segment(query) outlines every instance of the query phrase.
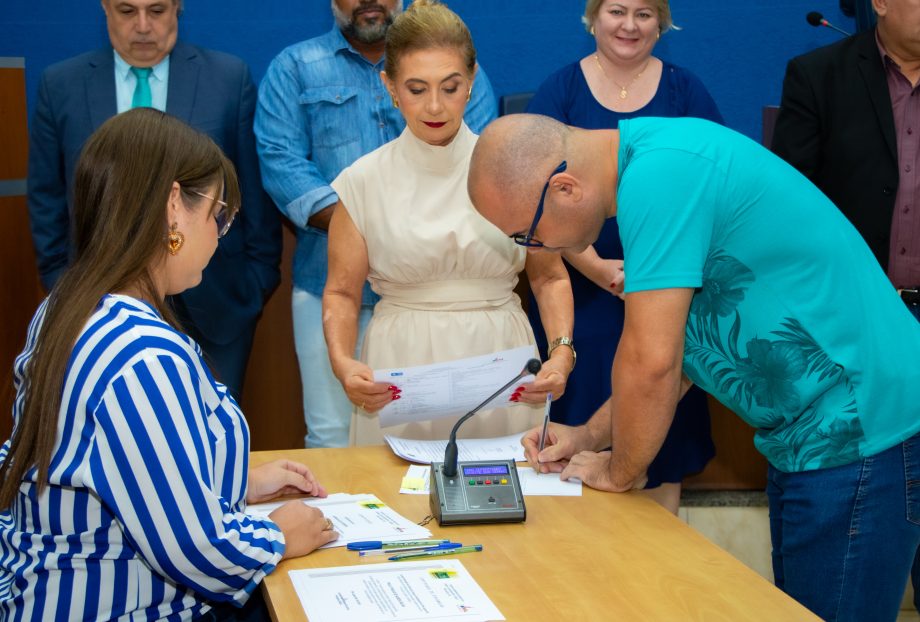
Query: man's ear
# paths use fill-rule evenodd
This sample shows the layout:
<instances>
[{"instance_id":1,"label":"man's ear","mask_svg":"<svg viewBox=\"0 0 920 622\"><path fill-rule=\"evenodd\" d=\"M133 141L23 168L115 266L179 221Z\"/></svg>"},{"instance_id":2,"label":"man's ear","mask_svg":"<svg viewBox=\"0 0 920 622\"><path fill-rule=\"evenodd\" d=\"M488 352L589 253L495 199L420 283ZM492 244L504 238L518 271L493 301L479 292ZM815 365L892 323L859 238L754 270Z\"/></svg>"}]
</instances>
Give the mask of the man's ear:
<instances>
[{"instance_id":1,"label":"man's ear","mask_svg":"<svg viewBox=\"0 0 920 622\"><path fill-rule=\"evenodd\" d=\"M583 189L577 178L565 171L555 175L550 182L550 187L549 192L554 193L554 199L570 202L579 202L583 195Z\"/></svg>"}]
</instances>

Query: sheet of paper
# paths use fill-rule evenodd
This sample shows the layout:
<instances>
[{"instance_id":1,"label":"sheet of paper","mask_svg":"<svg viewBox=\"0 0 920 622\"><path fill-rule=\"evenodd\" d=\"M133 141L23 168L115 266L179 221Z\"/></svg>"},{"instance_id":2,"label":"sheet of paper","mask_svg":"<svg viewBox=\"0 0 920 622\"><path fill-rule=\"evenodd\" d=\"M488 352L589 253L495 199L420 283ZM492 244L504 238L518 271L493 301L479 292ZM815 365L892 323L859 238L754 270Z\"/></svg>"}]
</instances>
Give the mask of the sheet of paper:
<instances>
[{"instance_id":1,"label":"sheet of paper","mask_svg":"<svg viewBox=\"0 0 920 622\"><path fill-rule=\"evenodd\" d=\"M538 474L530 467L517 467L520 484L524 496L582 496L582 481L575 479L564 481L560 480L558 473ZM403 486L399 493L408 494L429 494L430 486L430 467L411 465L403 479ZM406 487L407 480L412 480L413 487ZM419 477L424 473L425 477Z\"/></svg>"},{"instance_id":2,"label":"sheet of paper","mask_svg":"<svg viewBox=\"0 0 920 622\"><path fill-rule=\"evenodd\" d=\"M425 495L429 494L431 468L429 466L421 465L410 465L405 476L403 478L401 485L400 493L405 494L412 494Z\"/></svg>"},{"instance_id":3,"label":"sheet of paper","mask_svg":"<svg viewBox=\"0 0 920 622\"><path fill-rule=\"evenodd\" d=\"M534 354L533 346L522 347L480 356L421 366L394 369L374 370L374 381L394 384L401 389L401 399L391 402L379 412L380 426L385 427L412 422L436 419L463 414L471 410L519 373ZM494 398L487 408L509 403L509 399L516 387L533 381L533 375L527 375L516 384Z\"/></svg>"},{"instance_id":4,"label":"sheet of paper","mask_svg":"<svg viewBox=\"0 0 920 622\"><path fill-rule=\"evenodd\" d=\"M528 496L582 496L582 481L575 479L564 481L560 480L558 473L550 473L540 474L530 467L518 467L517 469L523 495Z\"/></svg>"},{"instance_id":5,"label":"sheet of paper","mask_svg":"<svg viewBox=\"0 0 920 622\"><path fill-rule=\"evenodd\" d=\"M459 461L511 460L521 461L525 460L524 451L520 441L524 433L520 433L503 437L486 439L461 439L457 441ZM447 444L447 440L422 440L406 439L393 436L385 435L385 440L395 454L408 461L423 464L443 461L445 449Z\"/></svg>"},{"instance_id":6,"label":"sheet of paper","mask_svg":"<svg viewBox=\"0 0 920 622\"><path fill-rule=\"evenodd\" d=\"M344 546L351 542L367 540L379 540L383 541L424 539L432 537L429 530L402 516L371 494L352 495L339 493L323 499L310 498L302 500L305 504L318 508L332 521L335 529L340 535L336 541L327 544L320 548L330 548ZM251 514L267 517L269 513L282 504L280 503L249 505L246 511Z\"/></svg>"},{"instance_id":7,"label":"sheet of paper","mask_svg":"<svg viewBox=\"0 0 920 622\"><path fill-rule=\"evenodd\" d=\"M440 561L396 562L381 564L302 570L293 570L288 573L310 622L404 622L426 620L446 622L456 620L468 622L485 622L505 619L496 607L458 559Z\"/></svg>"}]
</instances>

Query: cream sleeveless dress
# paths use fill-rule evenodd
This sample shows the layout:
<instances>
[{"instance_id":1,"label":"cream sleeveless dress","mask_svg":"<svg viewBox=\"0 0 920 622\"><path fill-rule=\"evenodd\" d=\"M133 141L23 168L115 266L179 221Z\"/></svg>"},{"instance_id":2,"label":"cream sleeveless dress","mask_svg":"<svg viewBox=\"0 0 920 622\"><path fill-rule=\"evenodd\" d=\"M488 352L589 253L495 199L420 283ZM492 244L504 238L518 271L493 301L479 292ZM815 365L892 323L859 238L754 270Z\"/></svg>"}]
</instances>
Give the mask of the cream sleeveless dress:
<instances>
[{"instance_id":1,"label":"cream sleeveless dress","mask_svg":"<svg viewBox=\"0 0 920 622\"><path fill-rule=\"evenodd\" d=\"M373 369L421 365L483 354L535 343L531 327L513 289L524 266L526 252L476 212L469 199L467 191L468 164L477 138L464 124L450 145L436 148L418 139L408 128L396 139L361 158L338 176L332 185L365 241L369 260L369 281L374 291L381 296L367 330L361 358ZM384 434L417 439L446 439L458 417L413 423L381 429L377 415L358 409L352 415L351 440L353 445L382 444ZM496 437L524 431L540 422L543 408L526 405L513 405L479 413L462 426L458 437ZM496 390L511 378L495 378Z\"/></svg>"}]
</instances>

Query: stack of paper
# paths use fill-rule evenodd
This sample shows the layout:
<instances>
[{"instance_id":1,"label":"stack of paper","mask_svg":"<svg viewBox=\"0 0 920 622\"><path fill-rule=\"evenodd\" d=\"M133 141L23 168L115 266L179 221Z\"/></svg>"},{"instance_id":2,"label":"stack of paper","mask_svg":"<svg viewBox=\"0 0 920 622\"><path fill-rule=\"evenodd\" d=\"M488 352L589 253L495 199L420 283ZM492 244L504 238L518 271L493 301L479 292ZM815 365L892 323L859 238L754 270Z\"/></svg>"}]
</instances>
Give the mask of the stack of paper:
<instances>
[{"instance_id":1,"label":"stack of paper","mask_svg":"<svg viewBox=\"0 0 920 622\"><path fill-rule=\"evenodd\" d=\"M303 503L321 510L326 517L332 521L335 529L340 535L336 541L326 544L321 548L327 548L344 546L351 542L370 540L390 541L395 540L412 540L429 538L432 534L429 530L402 516L371 494L358 494L336 493L322 499L314 498L303 499ZM246 511L250 514L266 517L284 502L249 505Z\"/></svg>"},{"instance_id":2,"label":"stack of paper","mask_svg":"<svg viewBox=\"0 0 920 622\"><path fill-rule=\"evenodd\" d=\"M524 433L519 433L504 437L484 439L462 439L457 441L459 461L469 461L510 460L525 461L524 451L520 441ZM447 440L419 440L407 439L386 435L385 440L396 455L408 461L423 464L443 461L445 449L447 444Z\"/></svg>"},{"instance_id":3,"label":"stack of paper","mask_svg":"<svg viewBox=\"0 0 920 622\"><path fill-rule=\"evenodd\" d=\"M438 621L461 620L468 622L484 622L506 620L459 560L397 562L384 564L340 567L306 570L293 570L288 573L310 622L382 622L432 620Z\"/></svg>"}]
</instances>

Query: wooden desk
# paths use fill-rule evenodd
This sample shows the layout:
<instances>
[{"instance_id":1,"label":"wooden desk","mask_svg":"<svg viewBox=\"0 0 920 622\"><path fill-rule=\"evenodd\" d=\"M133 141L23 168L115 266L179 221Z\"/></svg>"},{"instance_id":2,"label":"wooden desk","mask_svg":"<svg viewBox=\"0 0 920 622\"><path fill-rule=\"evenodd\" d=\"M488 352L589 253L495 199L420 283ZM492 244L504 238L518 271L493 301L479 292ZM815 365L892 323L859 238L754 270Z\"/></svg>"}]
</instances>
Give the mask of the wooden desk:
<instances>
[{"instance_id":1,"label":"wooden desk","mask_svg":"<svg viewBox=\"0 0 920 622\"><path fill-rule=\"evenodd\" d=\"M601 493L585 487L582 497L526 497L527 520L523 524L440 527L434 520L428 525L433 535L485 546L483 552L457 556L509 621L576 620L770 620L818 620L809 612L750 569L656 504L638 495ZM253 466L282 457L306 462L329 492L372 493L408 518L418 522L429 514L428 496L398 494L399 485L408 465L383 446L341 449L290 450L252 453ZM307 620L287 573L287 570L359 564L357 554L337 547L283 562L265 581L263 589L274 620L282 622Z\"/></svg>"}]
</instances>

